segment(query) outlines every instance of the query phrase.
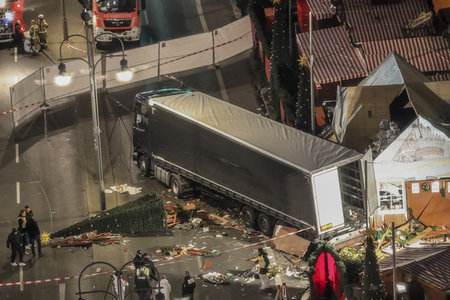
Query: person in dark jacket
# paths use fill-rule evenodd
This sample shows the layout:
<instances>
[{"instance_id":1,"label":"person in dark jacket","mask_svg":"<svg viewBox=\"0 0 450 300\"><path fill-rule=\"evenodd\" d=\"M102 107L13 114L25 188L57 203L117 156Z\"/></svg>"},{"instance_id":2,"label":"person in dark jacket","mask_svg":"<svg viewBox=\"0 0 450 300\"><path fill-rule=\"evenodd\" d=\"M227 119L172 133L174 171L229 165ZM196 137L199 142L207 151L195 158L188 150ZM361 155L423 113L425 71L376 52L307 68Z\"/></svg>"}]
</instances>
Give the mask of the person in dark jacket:
<instances>
[{"instance_id":1,"label":"person in dark jacket","mask_svg":"<svg viewBox=\"0 0 450 300\"><path fill-rule=\"evenodd\" d=\"M31 215L31 218L27 221L26 228L29 235L31 247L33 258L35 257L35 248L34 246L35 240L37 245L39 257L42 257L41 245L40 230L38 225L36 221L35 220L33 215Z\"/></svg>"},{"instance_id":2,"label":"person in dark jacket","mask_svg":"<svg viewBox=\"0 0 450 300\"><path fill-rule=\"evenodd\" d=\"M20 20L17 20L14 26L14 39L17 50L19 54L23 54L25 53L24 48L24 33Z\"/></svg>"},{"instance_id":3,"label":"person in dark jacket","mask_svg":"<svg viewBox=\"0 0 450 300\"><path fill-rule=\"evenodd\" d=\"M150 282L150 269L148 268L143 264L142 264L136 269L135 280L135 288L140 300L151 300L151 296L152 292Z\"/></svg>"},{"instance_id":4,"label":"person in dark jacket","mask_svg":"<svg viewBox=\"0 0 450 300\"><path fill-rule=\"evenodd\" d=\"M139 249L136 253L136 255L133 260L133 263L135 267L135 269L138 269L143 261L144 259L143 252L140 250Z\"/></svg>"},{"instance_id":5,"label":"person in dark jacket","mask_svg":"<svg viewBox=\"0 0 450 300\"><path fill-rule=\"evenodd\" d=\"M17 222L18 220L18 230L20 234L21 238L22 248L22 252L25 253L25 249L29 249L30 248L29 243L29 237L28 232L26 228L27 220L26 215L26 211L25 209L21 209L19 214L18 217Z\"/></svg>"},{"instance_id":6,"label":"person in dark jacket","mask_svg":"<svg viewBox=\"0 0 450 300\"><path fill-rule=\"evenodd\" d=\"M182 297L186 297L186 299L190 300L194 300L194 290L196 286L195 281L194 279L190 277L190 275L188 271L185 271L184 276L184 280L182 286Z\"/></svg>"},{"instance_id":7,"label":"person in dark jacket","mask_svg":"<svg viewBox=\"0 0 450 300\"><path fill-rule=\"evenodd\" d=\"M25 205L24 210L25 208L26 214L26 219L29 220L33 215L33 213L30 207L31 206Z\"/></svg>"},{"instance_id":8,"label":"person in dark jacket","mask_svg":"<svg viewBox=\"0 0 450 300\"><path fill-rule=\"evenodd\" d=\"M7 248L10 248L12 253L11 254L11 265L13 266L17 266L17 264L15 260L17 253L19 253L19 266L25 266L25 263L23 263L23 253L21 245L21 240L20 233L18 232L16 228L12 228L12 230L8 237L7 242Z\"/></svg>"}]
</instances>

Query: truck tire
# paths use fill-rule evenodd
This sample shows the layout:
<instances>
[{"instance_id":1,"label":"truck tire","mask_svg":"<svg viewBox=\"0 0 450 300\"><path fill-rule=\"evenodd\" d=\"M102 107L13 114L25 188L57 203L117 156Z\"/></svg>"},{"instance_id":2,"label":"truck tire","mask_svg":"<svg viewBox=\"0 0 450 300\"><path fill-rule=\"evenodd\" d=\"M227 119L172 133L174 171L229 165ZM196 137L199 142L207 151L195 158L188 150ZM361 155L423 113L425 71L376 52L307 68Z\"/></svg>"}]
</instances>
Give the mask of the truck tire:
<instances>
[{"instance_id":1,"label":"truck tire","mask_svg":"<svg viewBox=\"0 0 450 300\"><path fill-rule=\"evenodd\" d=\"M272 236L274 227L274 222L273 218L269 216L264 213L259 213L257 220L258 225L259 229L264 235L268 236Z\"/></svg>"},{"instance_id":2,"label":"truck tire","mask_svg":"<svg viewBox=\"0 0 450 300\"><path fill-rule=\"evenodd\" d=\"M177 198L181 198L181 186L180 181L177 175L175 175L171 177L170 182L170 187L173 193Z\"/></svg>"},{"instance_id":3,"label":"truck tire","mask_svg":"<svg viewBox=\"0 0 450 300\"><path fill-rule=\"evenodd\" d=\"M149 174L150 169L149 166L148 160L145 154L141 154L139 157L138 164L138 166L141 171L143 175L147 177Z\"/></svg>"},{"instance_id":4,"label":"truck tire","mask_svg":"<svg viewBox=\"0 0 450 300\"><path fill-rule=\"evenodd\" d=\"M255 228L256 219L256 215L255 210L247 206L244 206L242 209L241 213L242 215L242 220L244 224L246 227Z\"/></svg>"}]
</instances>

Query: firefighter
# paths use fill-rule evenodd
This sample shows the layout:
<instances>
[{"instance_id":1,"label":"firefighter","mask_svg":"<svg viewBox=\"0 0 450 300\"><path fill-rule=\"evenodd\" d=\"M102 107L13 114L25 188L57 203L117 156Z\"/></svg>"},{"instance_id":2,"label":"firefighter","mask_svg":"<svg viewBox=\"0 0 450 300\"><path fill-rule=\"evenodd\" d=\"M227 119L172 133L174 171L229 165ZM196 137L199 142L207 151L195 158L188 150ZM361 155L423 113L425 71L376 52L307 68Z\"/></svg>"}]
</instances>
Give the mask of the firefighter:
<instances>
[{"instance_id":1,"label":"firefighter","mask_svg":"<svg viewBox=\"0 0 450 300\"><path fill-rule=\"evenodd\" d=\"M31 38L34 45L35 49L39 49L38 45L40 45L39 36L38 31L39 33L39 28L35 20L32 20L31 22L31 26L29 30L30 38Z\"/></svg>"},{"instance_id":2,"label":"firefighter","mask_svg":"<svg viewBox=\"0 0 450 300\"><path fill-rule=\"evenodd\" d=\"M47 32L48 24L44 18L44 16L43 14L39 14L38 18L37 25L39 29L38 30L39 37L42 48L45 49L47 48Z\"/></svg>"},{"instance_id":3,"label":"firefighter","mask_svg":"<svg viewBox=\"0 0 450 300\"><path fill-rule=\"evenodd\" d=\"M140 300L150 300L151 298L150 274L150 269L143 264L142 263L138 269L136 269L135 280L135 288Z\"/></svg>"}]
</instances>

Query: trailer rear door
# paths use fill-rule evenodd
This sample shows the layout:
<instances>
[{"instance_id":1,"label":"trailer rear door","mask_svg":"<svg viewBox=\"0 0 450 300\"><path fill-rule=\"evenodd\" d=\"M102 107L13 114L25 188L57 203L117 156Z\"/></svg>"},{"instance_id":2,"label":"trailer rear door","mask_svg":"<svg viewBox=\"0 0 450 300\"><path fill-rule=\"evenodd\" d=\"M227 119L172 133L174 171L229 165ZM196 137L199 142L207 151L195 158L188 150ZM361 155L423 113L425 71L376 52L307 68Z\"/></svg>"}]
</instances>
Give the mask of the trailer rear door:
<instances>
[{"instance_id":1,"label":"trailer rear door","mask_svg":"<svg viewBox=\"0 0 450 300\"><path fill-rule=\"evenodd\" d=\"M344 219L341 194L339 182L338 170L336 167L323 171L312 175L313 190L316 208L316 216L318 223L318 233L321 234L328 231L333 230L344 225Z\"/></svg>"}]
</instances>

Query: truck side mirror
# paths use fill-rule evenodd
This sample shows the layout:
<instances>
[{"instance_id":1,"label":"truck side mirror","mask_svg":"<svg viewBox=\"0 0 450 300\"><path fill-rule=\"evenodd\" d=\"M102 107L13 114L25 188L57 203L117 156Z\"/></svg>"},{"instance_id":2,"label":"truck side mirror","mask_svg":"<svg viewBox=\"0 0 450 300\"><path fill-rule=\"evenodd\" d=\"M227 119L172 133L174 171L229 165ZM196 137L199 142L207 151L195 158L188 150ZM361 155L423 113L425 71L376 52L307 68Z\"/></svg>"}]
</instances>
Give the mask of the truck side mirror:
<instances>
[{"instance_id":1,"label":"truck side mirror","mask_svg":"<svg viewBox=\"0 0 450 300\"><path fill-rule=\"evenodd\" d=\"M143 10L147 9L146 8L146 0L140 0L141 4L140 11Z\"/></svg>"}]
</instances>

